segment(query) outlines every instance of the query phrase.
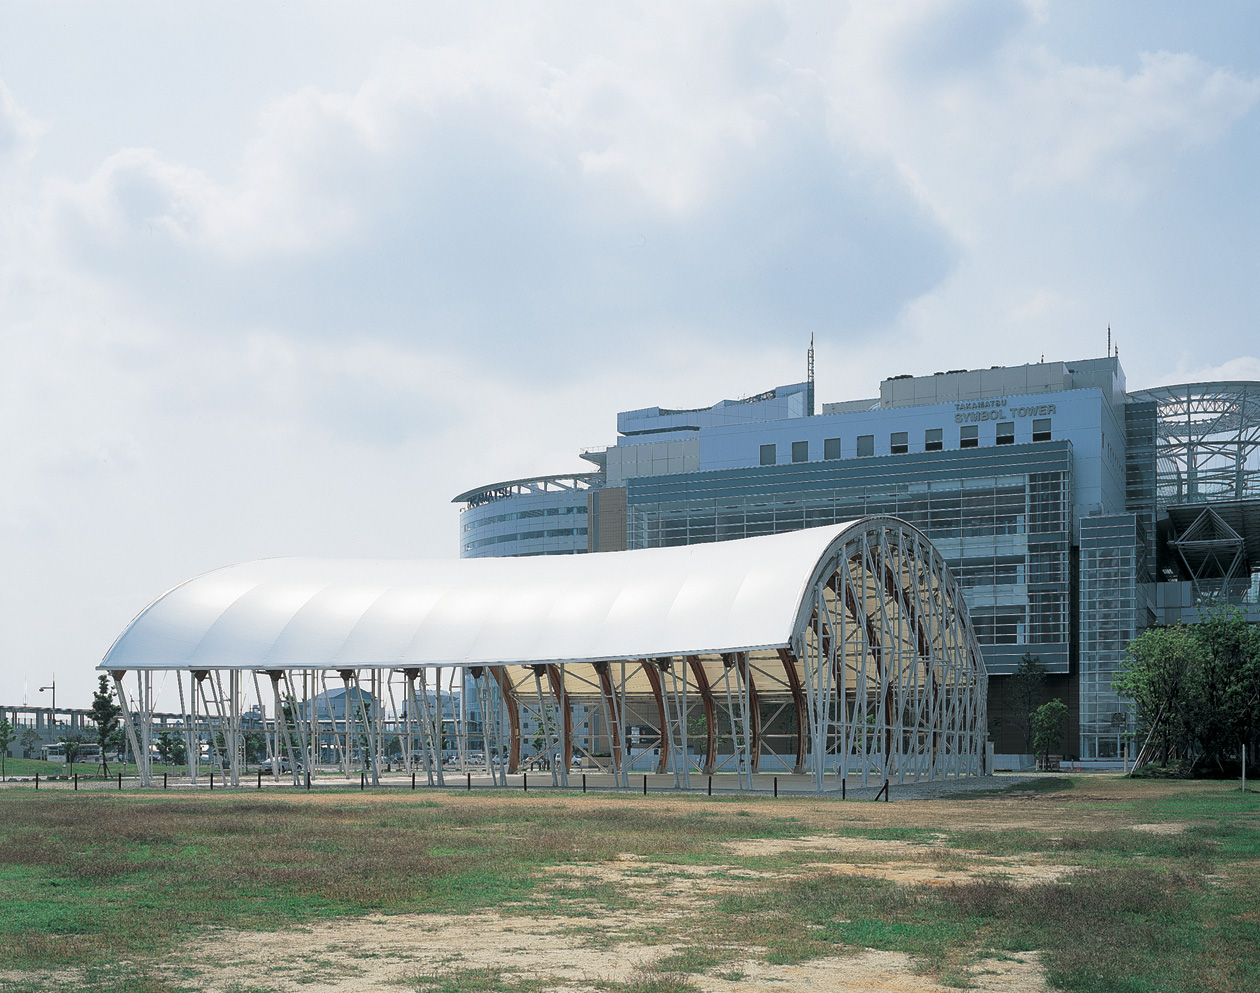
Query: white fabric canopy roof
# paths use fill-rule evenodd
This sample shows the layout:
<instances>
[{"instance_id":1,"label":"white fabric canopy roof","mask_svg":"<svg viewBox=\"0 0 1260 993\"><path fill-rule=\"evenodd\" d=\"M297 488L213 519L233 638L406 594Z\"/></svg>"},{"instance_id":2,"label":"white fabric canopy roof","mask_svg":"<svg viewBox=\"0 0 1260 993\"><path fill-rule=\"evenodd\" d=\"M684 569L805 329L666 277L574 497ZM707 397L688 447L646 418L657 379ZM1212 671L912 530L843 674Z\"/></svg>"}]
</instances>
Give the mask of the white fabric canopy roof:
<instances>
[{"instance_id":1,"label":"white fabric canopy roof","mask_svg":"<svg viewBox=\"0 0 1260 993\"><path fill-rule=\"evenodd\" d=\"M102 670L404 667L619 659L750 650L789 645L802 600L819 562L854 522L769 536L695 545L583 555L441 560L344 560L289 558L254 561L223 568L186 582L158 598L127 627L101 663Z\"/></svg>"}]
</instances>

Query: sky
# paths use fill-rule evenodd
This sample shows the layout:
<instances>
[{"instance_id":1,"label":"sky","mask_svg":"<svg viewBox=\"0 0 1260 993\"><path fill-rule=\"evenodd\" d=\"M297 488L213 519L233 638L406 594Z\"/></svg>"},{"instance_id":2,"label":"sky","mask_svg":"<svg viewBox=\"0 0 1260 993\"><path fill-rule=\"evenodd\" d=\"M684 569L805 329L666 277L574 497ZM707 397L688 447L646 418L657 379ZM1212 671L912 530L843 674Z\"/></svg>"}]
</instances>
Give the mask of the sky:
<instances>
[{"instance_id":1,"label":"sky","mask_svg":"<svg viewBox=\"0 0 1260 993\"><path fill-rule=\"evenodd\" d=\"M37 688L57 678L59 706L87 706L99 660L129 621L165 589L218 566L267 556L456 557L459 491L497 480L586 469L578 450L613 443L619 409L700 406L803 380L810 334L816 336L818 403L873 396L887 375L1104 355L1109 324L1131 388L1215 378L1260 379L1260 4L950 0L832 3L75 3L7 1L0 5L0 703L48 702Z\"/></svg>"}]
</instances>

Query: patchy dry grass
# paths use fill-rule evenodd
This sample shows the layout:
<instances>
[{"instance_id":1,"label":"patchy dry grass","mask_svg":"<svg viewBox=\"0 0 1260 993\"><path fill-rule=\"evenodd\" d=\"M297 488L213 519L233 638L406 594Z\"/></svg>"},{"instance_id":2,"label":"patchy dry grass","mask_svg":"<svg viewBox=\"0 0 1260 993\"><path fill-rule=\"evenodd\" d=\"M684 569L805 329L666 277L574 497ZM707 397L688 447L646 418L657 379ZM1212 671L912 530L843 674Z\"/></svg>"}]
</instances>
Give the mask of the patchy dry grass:
<instances>
[{"instance_id":1,"label":"patchy dry grass","mask_svg":"<svg viewBox=\"0 0 1260 993\"><path fill-rule=\"evenodd\" d=\"M1034 973L1065 990L1099 991L1260 989L1260 803L1220 784L1056 776L1010 791L881 804L813 798L480 794L424 798L408 793L205 795L0 792L0 990L269 990L385 988L400 981L426 993L490 990L514 993L575 988L575 973L546 969L546 950L563 945L573 967L625 951L632 966L585 976L582 988L632 993L758 988L778 970L800 988L839 988L835 963L871 955L872 969L919 969L915 985L986 983L990 973L1012 990ZM464 920L537 949L543 956L520 972L505 957L464 961L441 955L443 937L421 955L416 937L440 918L456 934ZM268 950L271 932L277 949L320 943L300 964ZM337 938L353 920L365 931L350 942ZM241 964L242 940L252 935L253 957ZM217 961L210 948L236 949L227 961ZM200 958L172 952L201 947ZM285 929L315 928L309 937Z\"/></svg>"}]
</instances>

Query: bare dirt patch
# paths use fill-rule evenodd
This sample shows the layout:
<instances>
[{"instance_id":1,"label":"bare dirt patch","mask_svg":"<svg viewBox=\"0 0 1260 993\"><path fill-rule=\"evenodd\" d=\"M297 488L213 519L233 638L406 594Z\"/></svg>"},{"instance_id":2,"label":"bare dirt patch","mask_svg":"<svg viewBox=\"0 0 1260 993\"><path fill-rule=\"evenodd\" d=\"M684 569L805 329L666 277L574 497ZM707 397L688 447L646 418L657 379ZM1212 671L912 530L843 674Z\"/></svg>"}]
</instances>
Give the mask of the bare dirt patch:
<instances>
[{"instance_id":1,"label":"bare dirt patch","mask_svg":"<svg viewBox=\"0 0 1260 993\"><path fill-rule=\"evenodd\" d=\"M1018 884L1059 877L1068 867L970 854L965 866L938 864L938 860L959 858L959 852L935 845L814 834L798 839L742 840L726 844L734 857L728 864L664 864L630 852L606 862L580 862L548 867L539 896L563 896L568 913L539 916L522 907L464 915L377 915L273 932L223 931L196 942L179 963L196 968L201 989L216 993L254 984L279 992L339 993L407 989L418 977L477 970L501 973L504 981L528 979L554 991L596 991L650 972L660 960L687 947L688 923L722 897L761 883L816 872L858 873L910 884L964 882L983 875L1002 874ZM763 962L764 948L712 949L728 960L690 978L706 993L791 989L805 991L944 991L907 954L865 949L789 965ZM1038 993L1047 989L1037 955L977 961L971 970L974 989ZM740 865L740 857L816 852L826 860L806 860L781 869L763 870ZM584 895L609 884L626 902L616 910Z\"/></svg>"},{"instance_id":2,"label":"bare dirt patch","mask_svg":"<svg viewBox=\"0 0 1260 993\"><path fill-rule=\"evenodd\" d=\"M226 932L193 946L185 960L201 971L201 990L223 993L235 986L259 985L279 993L371 993L407 989L415 977L467 970L502 970L504 980L529 978L558 993L600 989L609 983L627 982L678 946L622 939L611 947L599 947L570 932L572 921L564 918L516 917L481 914L461 917L404 915L335 922L279 932ZM745 956L691 978L706 993L794 990L812 993L867 991L942 993L947 990L919 972L907 954L866 949L850 955L831 956L793 965L770 964ZM1048 989L1036 952L1014 958L980 960L973 971L973 990L1042 993Z\"/></svg>"},{"instance_id":3,"label":"bare dirt patch","mask_svg":"<svg viewBox=\"0 0 1260 993\"><path fill-rule=\"evenodd\" d=\"M440 915L372 916L274 932L225 932L193 945L185 961L201 971L201 989L217 993L233 986L254 984L279 991L307 991L311 993L343 993L408 988L415 976L460 970L501 969L508 977L554 978L556 990L622 981L674 947L622 942L604 949L573 933L573 919L558 917L504 916L486 913L462 916Z\"/></svg>"},{"instance_id":4,"label":"bare dirt patch","mask_svg":"<svg viewBox=\"0 0 1260 993\"><path fill-rule=\"evenodd\" d=\"M886 856L904 856L909 851L914 850L929 853L934 846L895 840L884 840L832 835L810 835L792 838L764 838L744 839L726 842L724 846L734 854L743 857L771 856L787 853L810 851L851 854L864 860Z\"/></svg>"},{"instance_id":5,"label":"bare dirt patch","mask_svg":"<svg viewBox=\"0 0 1260 993\"><path fill-rule=\"evenodd\" d=\"M1164 822L1162 823L1145 823L1132 825L1133 830L1159 835L1174 835L1182 833L1190 826L1183 822Z\"/></svg>"},{"instance_id":6,"label":"bare dirt patch","mask_svg":"<svg viewBox=\"0 0 1260 993\"><path fill-rule=\"evenodd\" d=\"M844 861L810 861L800 863L795 871L825 870L844 874L869 876L906 884L942 885L967 882L979 877L1000 877L1019 887L1058 881L1074 871L1074 867L1052 863L1034 852L1014 857L993 856L957 848L945 848L941 839L925 844L893 840L879 840L840 836L815 835L786 839L752 839L730 842L725 846L740 856L770 856L791 853L815 852L844 857Z\"/></svg>"},{"instance_id":7,"label":"bare dirt patch","mask_svg":"<svg viewBox=\"0 0 1260 993\"><path fill-rule=\"evenodd\" d=\"M867 949L853 956L824 958L796 965L771 966L753 961L735 963L728 967L727 975L743 973L738 979L726 980L716 976L699 977L697 985L708 993L768 991L835 991L839 993L941 993L946 990L956 991L957 987L942 986L915 972L908 956L903 953ZM1037 952L1002 960L985 959L978 962L969 989L1007 993L1042 993L1048 989Z\"/></svg>"}]
</instances>

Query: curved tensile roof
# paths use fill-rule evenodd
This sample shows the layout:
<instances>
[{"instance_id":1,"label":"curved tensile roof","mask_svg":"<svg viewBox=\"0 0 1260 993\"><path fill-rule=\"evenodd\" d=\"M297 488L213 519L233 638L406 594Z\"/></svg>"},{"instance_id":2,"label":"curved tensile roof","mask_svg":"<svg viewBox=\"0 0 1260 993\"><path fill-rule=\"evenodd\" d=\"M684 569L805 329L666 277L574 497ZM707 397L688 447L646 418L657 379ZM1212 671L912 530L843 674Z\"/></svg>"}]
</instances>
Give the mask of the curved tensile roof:
<instances>
[{"instance_id":1,"label":"curved tensile roof","mask_svg":"<svg viewBox=\"0 0 1260 993\"><path fill-rule=\"evenodd\" d=\"M100 664L106 670L175 669L345 668L383 666L485 665L638 658L752 650L790 645L808 589L833 551L857 525L869 526L869 520L723 542L586 555L440 560L347 560L287 558L252 561L220 569L186 582L153 601L122 633Z\"/></svg>"}]
</instances>

